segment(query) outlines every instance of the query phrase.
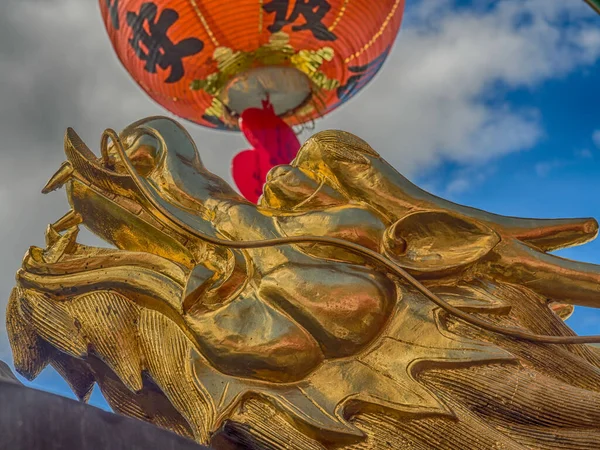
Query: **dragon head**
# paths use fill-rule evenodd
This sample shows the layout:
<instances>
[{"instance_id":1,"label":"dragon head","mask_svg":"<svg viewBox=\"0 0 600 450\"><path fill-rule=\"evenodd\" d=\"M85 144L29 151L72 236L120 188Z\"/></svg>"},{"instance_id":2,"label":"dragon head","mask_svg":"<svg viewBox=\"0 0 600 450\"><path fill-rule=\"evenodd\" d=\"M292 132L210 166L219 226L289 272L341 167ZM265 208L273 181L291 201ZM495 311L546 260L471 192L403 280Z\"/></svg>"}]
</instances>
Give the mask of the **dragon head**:
<instances>
[{"instance_id":1,"label":"dragon head","mask_svg":"<svg viewBox=\"0 0 600 450\"><path fill-rule=\"evenodd\" d=\"M253 424L254 439L264 418L249 415L241 406L263 401L287 432L318 442L344 443L372 439L382 415L404 419L476 420L476 406L454 397L482 388L474 382L459 389L438 381L448 374L463 376L465 368L492 367L509 373L501 383L518 382L523 360L548 376L550 390L569 386L564 374L554 373L540 362L553 350L469 325L459 319L473 313L499 325L517 327L524 332L572 336L563 321L574 305L599 306L600 267L555 257L547 252L594 239L599 228L595 219L522 219L500 216L451 203L429 194L409 182L360 139L342 131L324 131L308 139L291 165L272 169L258 205L247 202L226 183L205 168L192 138L175 120L154 116L131 124L120 133L105 131L97 157L70 128L64 140L67 160L44 189L46 193L65 185L72 211L47 228L47 249L32 247L23 261L6 319L18 371L32 379L50 362L84 399L97 381L112 408L206 442L230 420ZM578 345L561 350L567 364L577 364L594 374L600 358L590 347ZM104 249L85 246L75 241L80 223L117 248Z\"/></svg>"}]
</instances>

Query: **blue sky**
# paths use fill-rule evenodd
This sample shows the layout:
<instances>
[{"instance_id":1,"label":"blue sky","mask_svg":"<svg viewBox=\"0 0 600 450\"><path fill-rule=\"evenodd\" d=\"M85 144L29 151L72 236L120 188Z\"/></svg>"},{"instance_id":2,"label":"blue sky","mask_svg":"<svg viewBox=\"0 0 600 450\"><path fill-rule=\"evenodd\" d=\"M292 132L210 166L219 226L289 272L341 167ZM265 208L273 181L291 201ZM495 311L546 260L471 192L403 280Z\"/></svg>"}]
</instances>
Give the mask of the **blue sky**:
<instances>
[{"instance_id":1,"label":"blue sky","mask_svg":"<svg viewBox=\"0 0 600 450\"><path fill-rule=\"evenodd\" d=\"M526 217L600 217L600 19L582 1L542 0L493 2L489 1L407 0L406 18L398 42L381 74L355 99L317 124L317 129L342 128L364 137L387 159L418 184L439 195L458 202L501 214ZM113 60L99 22L82 6L72 6L66 28L79 26L81 15L92 18L90 24L99 59L105 58L107 72L94 81L98 91L86 90L70 94L91 96L95 110L81 110L64 119L74 121L76 116L87 117L100 129L114 124L101 122L114 117L102 97L115 98L120 88L128 102L120 120L126 121L161 112L159 108L148 102ZM245 145L240 138L191 127L195 137L205 143L203 155L208 166L221 176L228 177L227 168L230 155ZM600 310L578 308L568 323L578 334L600 334ZM600 241L558 252L563 257L600 264L600 245ZM32 386L73 397L63 380L50 369L46 369ZM90 403L104 407L105 403L96 390ZM35 182L40 184L51 173L45 170ZM16 257L11 253L12 262L7 271L14 273ZM39 200L37 186L28 206ZM19 240L15 256L27 249ZM65 128L59 123L57 137ZM80 76L89 78L91 73L91 69ZM66 39L56 31L56 40ZM74 4L64 0L61 7ZM108 95L101 89L114 89ZM42 236L42 225L35 233Z\"/></svg>"}]
</instances>

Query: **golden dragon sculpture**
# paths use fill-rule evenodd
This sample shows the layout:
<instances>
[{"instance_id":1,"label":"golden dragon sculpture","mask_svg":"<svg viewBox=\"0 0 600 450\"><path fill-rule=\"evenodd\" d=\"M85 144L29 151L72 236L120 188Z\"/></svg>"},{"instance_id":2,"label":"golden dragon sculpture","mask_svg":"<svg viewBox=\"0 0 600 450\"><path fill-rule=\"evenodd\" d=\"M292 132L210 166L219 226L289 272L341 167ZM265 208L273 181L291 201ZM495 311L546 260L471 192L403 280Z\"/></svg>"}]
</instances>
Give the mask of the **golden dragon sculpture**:
<instances>
[{"instance_id":1,"label":"golden dragon sculpture","mask_svg":"<svg viewBox=\"0 0 600 450\"><path fill-rule=\"evenodd\" d=\"M307 141L292 164L271 170L259 205L249 203L203 165L193 140L181 125L166 117L151 117L132 124L119 133L105 131L97 157L70 128L64 137L67 160L44 188L45 193L65 185L72 211L46 229L47 248L31 247L25 257L7 310L7 326L18 372L32 380L50 363L67 381L79 398L86 401L96 382L113 409L218 448L306 449L587 449L600 447L600 351L586 344L600 339L577 337L563 322L575 305L600 306L600 267L559 258L547 252L593 240L599 228L594 219L535 220L505 217L457 205L431 195L411 184L361 139L341 131L320 132ZM114 246L102 249L76 242L80 224Z\"/></svg>"}]
</instances>

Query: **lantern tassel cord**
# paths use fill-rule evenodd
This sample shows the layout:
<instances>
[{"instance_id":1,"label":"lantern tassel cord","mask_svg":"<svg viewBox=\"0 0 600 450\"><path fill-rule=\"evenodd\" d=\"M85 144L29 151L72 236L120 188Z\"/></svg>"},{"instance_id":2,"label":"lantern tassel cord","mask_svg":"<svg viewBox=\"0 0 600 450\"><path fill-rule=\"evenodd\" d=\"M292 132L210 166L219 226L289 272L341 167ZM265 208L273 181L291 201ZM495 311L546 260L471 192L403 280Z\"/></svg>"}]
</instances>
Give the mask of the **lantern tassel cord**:
<instances>
[{"instance_id":1,"label":"lantern tassel cord","mask_svg":"<svg viewBox=\"0 0 600 450\"><path fill-rule=\"evenodd\" d=\"M116 149L126 169L139 189L149 202L169 220L189 233L204 241L214 245L235 249L249 249L298 244L315 243L332 246L350 251L356 254L361 255L383 266L393 274L403 279L434 303L448 313L473 326L498 334L517 339L543 344L579 344L600 343L600 335L584 336L554 336L533 334L513 328L496 325L472 315L457 308L444 301L397 264L380 254L363 246L338 238L315 236L296 236L255 241L233 241L214 237L200 232L179 219L171 215L161 204L156 201L129 160L124 147L117 133L113 130L107 129L102 136L109 136L116 145ZM103 143L108 140L103 138Z\"/></svg>"},{"instance_id":2,"label":"lantern tassel cord","mask_svg":"<svg viewBox=\"0 0 600 450\"><path fill-rule=\"evenodd\" d=\"M232 176L242 195L251 202L257 203L262 193L267 174L271 168L277 165L288 164L294 159L300 148L300 143L294 130L276 114L274 106L271 102L269 93L265 92L265 99L261 101L262 108L247 108L241 114L239 121L239 127L253 148L237 153L232 162Z\"/></svg>"}]
</instances>

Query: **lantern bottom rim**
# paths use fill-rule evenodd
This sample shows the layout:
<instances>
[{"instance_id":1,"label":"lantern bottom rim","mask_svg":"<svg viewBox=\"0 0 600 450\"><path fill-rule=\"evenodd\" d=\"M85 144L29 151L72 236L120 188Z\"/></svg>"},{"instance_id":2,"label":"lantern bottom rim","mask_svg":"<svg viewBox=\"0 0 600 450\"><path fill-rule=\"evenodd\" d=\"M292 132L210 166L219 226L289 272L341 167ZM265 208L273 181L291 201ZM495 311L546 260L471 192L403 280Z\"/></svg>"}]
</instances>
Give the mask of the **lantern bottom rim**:
<instances>
[{"instance_id":1,"label":"lantern bottom rim","mask_svg":"<svg viewBox=\"0 0 600 450\"><path fill-rule=\"evenodd\" d=\"M307 75L294 67L282 66L265 66L251 69L238 74L229 81L223 90L220 99L227 108L231 116L235 118L240 116L243 111L249 108L262 108L262 102L268 99L273 107L276 115L282 117L288 116L307 103L312 98L312 83Z\"/></svg>"}]
</instances>

